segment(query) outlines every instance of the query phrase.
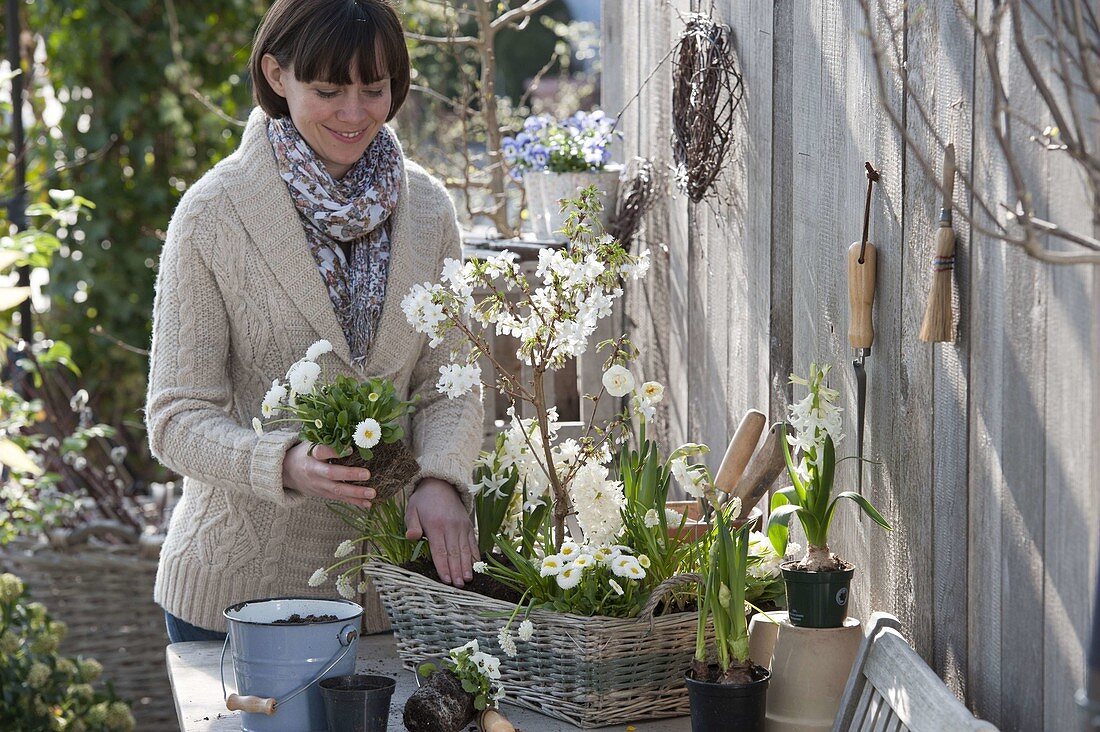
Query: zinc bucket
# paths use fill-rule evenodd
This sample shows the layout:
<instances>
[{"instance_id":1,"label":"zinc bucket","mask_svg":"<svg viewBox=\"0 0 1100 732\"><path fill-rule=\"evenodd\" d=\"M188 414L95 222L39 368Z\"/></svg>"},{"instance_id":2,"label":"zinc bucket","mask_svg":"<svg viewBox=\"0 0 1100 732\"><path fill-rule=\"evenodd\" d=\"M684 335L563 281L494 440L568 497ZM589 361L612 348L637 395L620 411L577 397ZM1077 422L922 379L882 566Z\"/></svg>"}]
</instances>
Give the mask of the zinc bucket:
<instances>
[{"instance_id":1,"label":"zinc bucket","mask_svg":"<svg viewBox=\"0 0 1100 732\"><path fill-rule=\"evenodd\" d=\"M231 650L237 693L227 696L227 709L241 711L242 729L246 732L328 732L325 709L319 683L324 678L354 674L363 607L351 601L310 598L273 598L243 602L226 608L223 613L227 621L227 636L222 655L222 688L225 696L224 658L227 647ZM312 618L331 616L327 621L308 620Z\"/></svg>"}]
</instances>

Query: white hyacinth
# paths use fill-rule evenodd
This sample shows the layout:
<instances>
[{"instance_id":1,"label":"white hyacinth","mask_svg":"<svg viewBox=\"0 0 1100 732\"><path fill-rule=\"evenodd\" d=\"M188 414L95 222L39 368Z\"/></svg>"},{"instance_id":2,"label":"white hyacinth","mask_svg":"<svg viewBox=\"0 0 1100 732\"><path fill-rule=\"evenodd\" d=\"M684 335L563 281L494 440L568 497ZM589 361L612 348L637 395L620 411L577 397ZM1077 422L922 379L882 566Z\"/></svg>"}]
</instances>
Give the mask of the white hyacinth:
<instances>
[{"instance_id":1,"label":"white hyacinth","mask_svg":"<svg viewBox=\"0 0 1100 732\"><path fill-rule=\"evenodd\" d=\"M588 462L581 466L570 483L569 490L578 521L588 542L595 545L609 544L622 532L623 524L621 511L626 502L622 483L608 479L609 472L607 467L594 462Z\"/></svg>"},{"instance_id":2,"label":"white hyacinth","mask_svg":"<svg viewBox=\"0 0 1100 732\"><path fill-rule=\"evenodd\" d=\"M643 522L646 527L651 528L658 526L660 523L660 517L655 509L649 509L646 513L643 519Z\"/></svg>"},{"instance_id":3,"label":"white hyacinth","mask_svg":"<svg viewBox=\"0 0 1100 732\"><path fill-rule=\"evenodd\" d=\"M356 426L353 436L353 440L359 448L369 449L377 445L381 438L381 428L378 422L372 418L366 418Z\"/></svg>"}]
</instances>

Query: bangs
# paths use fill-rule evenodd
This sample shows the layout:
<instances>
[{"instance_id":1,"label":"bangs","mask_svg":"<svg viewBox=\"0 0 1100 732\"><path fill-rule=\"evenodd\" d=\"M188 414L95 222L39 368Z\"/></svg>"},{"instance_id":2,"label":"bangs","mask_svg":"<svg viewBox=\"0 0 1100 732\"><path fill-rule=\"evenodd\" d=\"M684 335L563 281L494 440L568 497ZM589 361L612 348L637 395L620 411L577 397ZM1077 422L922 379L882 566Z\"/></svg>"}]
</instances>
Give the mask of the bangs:
<instances>
[{"instance_id":1,"label":"bangs","mask_svg":"<svg viewBox=\"0 0 1100 732\"><path fill-rule=\"evenodd\" d=\"M280 118L290 114L286 99L274 91L264 74L262 59L270 53L282 69L290 69L300 82L320 82L343 86L352 84L353 68L361 83L370 84L388 78L391 92L391 107L386 121L391 121L404 102L410 89L411 77L410 61L400 17L388 0L276 0L257 30L249 60L254 99L271 118Z\"/></svg>"},{"instance_id":2,"label":"bangs","mask_svg":"<svg viewBox=\"0 0 1100 732\"><path fill-rule=\"evenodd\" d=\"M407 54L403 37L384 32L387 18L379 17L368 9L354 2L344 5L341 12L334 13L316 28L316 34L303 34L291 50L289 62L298 81L309 82L317 81L338 85L352 84L351 69L354 63L361 82L365 84L399 76L402 59L407 67Z\"/></svg>"}]
</instances>

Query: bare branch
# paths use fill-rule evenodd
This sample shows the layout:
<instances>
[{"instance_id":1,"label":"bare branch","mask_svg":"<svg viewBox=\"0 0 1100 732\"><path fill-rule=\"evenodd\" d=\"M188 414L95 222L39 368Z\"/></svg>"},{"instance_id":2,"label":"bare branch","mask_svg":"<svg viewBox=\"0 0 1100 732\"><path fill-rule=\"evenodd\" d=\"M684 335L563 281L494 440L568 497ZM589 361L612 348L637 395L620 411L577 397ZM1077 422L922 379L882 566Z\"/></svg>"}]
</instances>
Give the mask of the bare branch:
<instances>
[{"instance_id":1,"label":"bare branch","mask_svg":"<svg viewBox=\"0 0 1100 732\"><path fill-rule=\"evenodd\" d=\"M490 25L490 37L505 26L517 24L525 20L544 7L550 4L554 0L528 0L522 6L513 9L506 12L494 20Z\"/></svg>"},{"instance_id":2,"label":"bare branch","mask_svg":"<svg viewBox=\"0 0 1100 732\"><path fill-rule=\"evenodd\" d=\"M469 46L476 45L480 40L470 36L463 36L455 37L451 36L445 37L432 36L409 31L405 31L404 36L413 41L443 45L464 45Z\"/></svg>"}]
</instances>

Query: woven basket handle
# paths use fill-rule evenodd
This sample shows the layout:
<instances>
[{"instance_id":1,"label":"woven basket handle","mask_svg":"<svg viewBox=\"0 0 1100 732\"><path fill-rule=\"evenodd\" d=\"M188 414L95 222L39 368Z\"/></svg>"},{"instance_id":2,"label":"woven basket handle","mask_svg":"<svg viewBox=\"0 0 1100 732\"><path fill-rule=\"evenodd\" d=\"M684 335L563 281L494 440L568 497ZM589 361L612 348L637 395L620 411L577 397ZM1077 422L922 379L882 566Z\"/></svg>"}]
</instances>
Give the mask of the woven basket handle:
<instances>
[{"instance_id":1,"label":"woven basket handle","mask_svg":"<svg viewBox=\"0 0 1100 732\"><path fill-rule=\"evenodd\" d=\"M668 592L682 586L698 584L702 578L699 573L686 573L672 576L660 583L652 592L649 599L639 614L639 618L643 618L652 624L654 617L654 613L659 603Z\"/></svg>"}]
</instances>

